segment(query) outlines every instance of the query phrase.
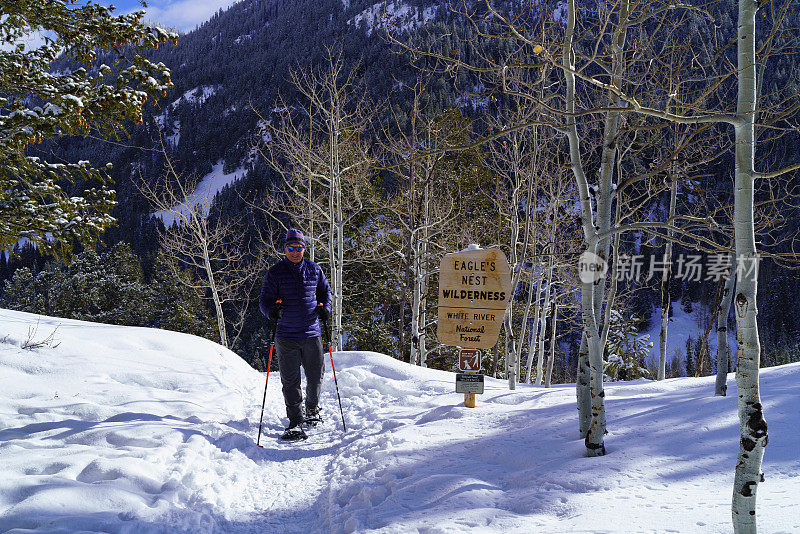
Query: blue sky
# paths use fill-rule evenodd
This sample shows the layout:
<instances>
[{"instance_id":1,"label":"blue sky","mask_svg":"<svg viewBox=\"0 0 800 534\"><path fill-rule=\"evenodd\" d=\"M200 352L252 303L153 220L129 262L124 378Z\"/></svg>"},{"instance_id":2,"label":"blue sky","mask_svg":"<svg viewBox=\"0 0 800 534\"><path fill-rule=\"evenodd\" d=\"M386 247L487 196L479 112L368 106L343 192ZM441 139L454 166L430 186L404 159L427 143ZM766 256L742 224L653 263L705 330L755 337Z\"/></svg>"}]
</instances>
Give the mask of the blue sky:
<instances>
[{"instance_id":1,"label":"blue sky","mask_svg":"<svg viewBox=\"0 0 800 534\"><path fill-rule=\"evenodd\" d=\"M227 8L238 0L147 0L147 19L180 29L186 32L190 31L203 22L207 20L218 10ZM116 6L118 12L123 13L141 9L141 3L136 0L93 0L98 4Z\"/></svg>"},{"instance_id":2,"label":"blue sky","mask_svg":"<svg viewBox=\"0 0 800 534\"><path fill-rule=\"evenodd\" d=\"M225 9L240 0L148 0L145 18L186 32L190 31L202 23L210 19L212 15L220 9ZM116 12L120 14L142 9L141 3L136 0L91 0L95 3L107 6L113 5L117 8ZM29 49L38 48L42 43L41 36L37 31L22 40ZM6 43L0 43L0 50L11 50L14 45ZM79 0L78 4L85 3L88 0Z\"/></svg>"}]
</instances>

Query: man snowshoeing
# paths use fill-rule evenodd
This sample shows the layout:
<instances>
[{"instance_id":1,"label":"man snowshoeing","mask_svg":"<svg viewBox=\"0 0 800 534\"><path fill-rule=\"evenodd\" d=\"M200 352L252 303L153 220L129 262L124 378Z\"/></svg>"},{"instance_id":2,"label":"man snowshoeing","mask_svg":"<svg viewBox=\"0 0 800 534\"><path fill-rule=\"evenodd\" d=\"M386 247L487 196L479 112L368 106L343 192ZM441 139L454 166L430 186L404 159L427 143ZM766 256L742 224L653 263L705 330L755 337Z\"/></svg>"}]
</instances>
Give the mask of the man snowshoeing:
<instances>
[{"instance_id":1,"label":"man snowshoeing","mask_svg":"<svg viewBox=\"0 0 800 534\"><path fill-rule=\"evenodd\" d=\"M330 315L332 297L328 281L319 265L303 258L306 242L303 233L295 228L287 230L284 247L285 258L270 268L265 276L259 300L261 313L276 324L275 343L287 416L290 421L281 439L303 439L307 437L300 424L314 425L321 421L318 404L324 370L324 355L321 334L321 321L326 322ZM306 376L305 417L303 413L303 398L300 369L301 365Z\"/></svg>"}]
</instances>

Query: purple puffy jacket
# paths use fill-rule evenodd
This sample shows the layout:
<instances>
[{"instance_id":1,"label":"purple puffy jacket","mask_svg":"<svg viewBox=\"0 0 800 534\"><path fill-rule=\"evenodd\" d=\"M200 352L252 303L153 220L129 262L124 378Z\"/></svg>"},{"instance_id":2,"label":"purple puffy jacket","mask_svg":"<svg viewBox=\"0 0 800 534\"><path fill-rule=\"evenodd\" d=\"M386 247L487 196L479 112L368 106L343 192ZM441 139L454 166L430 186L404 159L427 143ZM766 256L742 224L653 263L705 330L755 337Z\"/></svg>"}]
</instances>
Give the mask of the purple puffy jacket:
<instances>
[{"instance_id":1,"label":"purple puffy jacket","mask_svg":"<svg viewBox=\"0 0 800 534\"><path fill-rule=\"evenodd\" d=\"M283 259L269 269L265 276L259 300L260 310L266 317L278 299L282 301L282 314L277 327L276 338L307 339L321 335L320 322L315 310L319 302L330 312L332 300L329 284L320 266L314 262L305 259L296 265L287 259Z\"/></svg>"}]
</instances>

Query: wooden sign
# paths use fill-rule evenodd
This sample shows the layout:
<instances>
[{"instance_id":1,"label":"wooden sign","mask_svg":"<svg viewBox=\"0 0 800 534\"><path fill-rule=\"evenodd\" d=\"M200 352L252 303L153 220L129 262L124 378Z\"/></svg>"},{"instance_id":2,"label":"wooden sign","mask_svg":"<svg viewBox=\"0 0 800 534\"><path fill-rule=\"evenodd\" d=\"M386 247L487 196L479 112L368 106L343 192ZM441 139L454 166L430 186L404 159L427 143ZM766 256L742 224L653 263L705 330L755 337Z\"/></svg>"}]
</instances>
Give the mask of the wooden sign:
<instances>
[{"instance_id":1,"label":"wooden sign","mask_svg":"<svg viewBox=\"0 0 800 534\"><path fill-rule=\"evenodd\" d=\"M481 351L478 349L461 349L459 356L459 370L463 372L480 372L481 368Z\"/></svg>"},{"instance_id":2,"label":"wooden sign","mask_svg":"<svg viewBox=\"0 0 800 534\"><path fill-rule=\"evenodd\" d=\"M440 264L438 304L438 316L437 335L442 344L469 348L488 349L496 344L506 308L512 297L510 269L506 257L499 248L480 249L475 248L445 255Z\"/></svg>"}]
</instances>

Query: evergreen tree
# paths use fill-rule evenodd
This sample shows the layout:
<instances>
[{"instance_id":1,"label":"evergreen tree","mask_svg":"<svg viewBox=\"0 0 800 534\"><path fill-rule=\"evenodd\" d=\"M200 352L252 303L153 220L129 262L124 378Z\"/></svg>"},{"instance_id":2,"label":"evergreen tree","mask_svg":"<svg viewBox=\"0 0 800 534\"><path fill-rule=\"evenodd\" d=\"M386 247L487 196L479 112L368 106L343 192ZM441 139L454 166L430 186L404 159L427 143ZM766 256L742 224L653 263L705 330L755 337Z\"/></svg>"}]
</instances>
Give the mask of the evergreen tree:
<instances>
[{"instance_id":1,"label":"evergreen tree","mask_svg":"<svg viewBox=\"0 0 800 534\"><path fill-rule=\"evenodd\" d=\"M608 335L608 355L604 370L607 380L611 381L620 380L632 380L649 375L644 363L653 344L649 339L649 335L639 335L635 326L639 319L635 316L626 319L618 310L611 310L610 325Z\"/></svg>"},{"instance_id":2,"label":"evergreen tree","mask_svg":"<svg viewBox=\"0 0 800 534\"><path fill-rule=\"evenodd\" d=\"M63 307L59 306L59 300L62 296L61 289L65 286L65 282L67 275L63 265L55 261L50 261L38 272L35 278L34 289L37 295L40 295L43 300L44 305L43 314L53 316L68 317Z\"/></svg>"},{"instance_id":3,"label":"evergreen tree","mask_svg":"<svg viewBox=\"0 0 800 534\"><path fill-rule=\"evenodd\" d=\"M59 276L54 269L43 270L42 276L48 276L48 281L41 284L40 292L47 291L49 312L59 316L104 323L137 326L146 324L148 319L144 309L144 285L141 268L139 261L127 244L121 243L100 255L92 250L77 254L68 267L60 268L64 276Z\"/></svg>"},{"instance_id":4,"label":"evergreen tree","mask_svg":"<svg viewBox=\"0 0 800 534\"><path fill-rule=\"evenodd\" d=\"M710 376L714 371L714 365L713 365L707 340L698 337L695 343L695 349L694 351L696 359L696 369L702 369L701 376ZM701 363L701 358L702 360L702 366Z\"/></svg>"},{"instance_id":5,"label":"evergreen tree","mask_svg":"<svg viewBox=\"0 0 800 534\"><path fill-rule=\"evenodd\" d=\"M11 49L0 53L0 209L0 249L10 248L22 238L28 238L43 253L68 254L76 242L85 245L94 242L103 230L115 222L110 212L115 203L114 192L106 186L106 172L83 160L73 163L48 163L33 147L44 140L70 135L87 135L91 133L117 137L124 132L125 121L141 122L143 107L147 99L161 97L171 84L169 70L162 64L155 64L137 53L138 49L150 48L177 36L156 28L146 28L142 22L143 12L114 16L113 9L91 3L75 6L73 2L30 0L3 1L0 22L0 41L11 44ZM123 46L134 54L118 54L110 66L98 61L98 50L119 51ZM38 48L27 48L23 41L32 33L41 33L43 42ZM79 185L91 186L76 196ZM57 69L52 64L61 56Z\"/></svg>"},{"instance_id":6,"label":"evergreen tree","mask_svg":"<svg viewBox=\"0 0 800 534\"><path fill-rule=\"evenodd\" d=\"M0 282L7 280L10 274L8 266L7 256L5 251L0 250Z\"/></svg>"},{"instance_id":7,"label":"evergreen tree","mask_svg":"<svg viewBox=\"0 0 800 534\"><path fill-rule=\"evenodd\" d=\"M106 270L110 273L111 277L107 286L110 290L109 303L115 310L114 322L117 324L140 325L144 326L150 322L150 315L147 309L147 294L140 260L133 252L129 244L125 242L119 242L105 255Z\"/></svg>"},{"instance_id":8,"label":"evergreen tree","mask_svg":"<svg viewBox=\"0 0 800 534\"><path fill-rule=\"evenodd\" d=\"M690 314L693 312L693 306L692 301L687 293L684 293L683 297L682 298L683 309L685 313Z\"/></svg>"},{"instance_id":9,"label":"evergreen tree","mask_svg":"<svg viewBox=\"0 0 800 534\"><path fill-rule=\"evenodd\" d=\"M0 307L13 309L31 313L43 313L44 309L44 303L41 295L37 295L34 289L35 276L27 266L16 270L10 280L5 281L0 299Z\"/></svg>"},{"instance_id":10,"label":"evergreen tree","mask_svg":"<svg viewBox=\"0 0 800 534\"><path fill-rule=\"evenodd\" d=\"M148 315L150 319L150 326L201 336L210 339L219 340L215 322L208 312L201 294L190 285L176 279L172 269L167 266L167 259L161 250L155 260L153 279L148 290ZM188 272L184 276L190 276Z\"/></svg>"},{"instance_id":11,"label":"evergreen tree","mask_svg":"<svg viewBox=\"0 0 800 534\"><path fill-rule=\"evenodd\" d=\"M696 371L695 360L695 356L693 351L694 345L693 341L691 337L689 337L686 342L686 356L685 361L686 377L694 377Z\"/></svg>"},{"instance_id":12,"label":"evergreen tree","mask_svg":"<svg viewBox=\"0 0 800 534\"><path fill-rule=\"evenodd\" d=\"M667 365L666 376L668 378L674 378L682 376L682 370L678 354L673 354Z\"/></svg>"},{"instance_id":13,"label":"evergreen tree","mask_svg":"<svg viewBox=\"0 0 800 534\"><path fill-rule=\"evenodd\" d=\"M16 270L11 279L5 282L0 300L0 306L23 311L110 324L157 327L216 339L216 330L200 294L176 280L170 269L166 268L163 253L156 259L153 278L150 284L145 284L140 261L127 243L122 242L99 254L90 250L76 255L68 267L53 260L35 275L27 266Z\"/></svg>"}]
</instances>

